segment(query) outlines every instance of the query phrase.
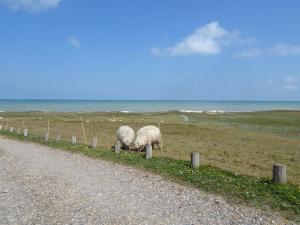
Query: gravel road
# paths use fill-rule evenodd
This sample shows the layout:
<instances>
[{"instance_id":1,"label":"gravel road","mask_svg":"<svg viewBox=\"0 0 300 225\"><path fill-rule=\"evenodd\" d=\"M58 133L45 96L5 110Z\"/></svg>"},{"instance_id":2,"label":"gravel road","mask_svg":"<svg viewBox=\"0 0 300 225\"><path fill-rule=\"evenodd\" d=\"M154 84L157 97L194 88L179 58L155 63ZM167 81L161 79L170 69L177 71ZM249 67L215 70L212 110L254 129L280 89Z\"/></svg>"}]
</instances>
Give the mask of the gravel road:
<instances>
[{"instance_id":1,"label":"gravel road","mask_svg":"<svg viewBox=\"0 0 300 225\"><path fill-rule=\"evenodd\" d=\"M159 176L146 173L136 169L100 160L91 159L84 156L63 151L32 143L27 143L10 140L0 136L0 223L5 225L14 224L110 224L118 225L123 224L178 224L182 225L201 224L252 224L288 224L278 216L267 214L256 209L243 206L230 205L221 197L205 193L194 188L181 185L165 180Z\"/></svg>"}]
</instances>

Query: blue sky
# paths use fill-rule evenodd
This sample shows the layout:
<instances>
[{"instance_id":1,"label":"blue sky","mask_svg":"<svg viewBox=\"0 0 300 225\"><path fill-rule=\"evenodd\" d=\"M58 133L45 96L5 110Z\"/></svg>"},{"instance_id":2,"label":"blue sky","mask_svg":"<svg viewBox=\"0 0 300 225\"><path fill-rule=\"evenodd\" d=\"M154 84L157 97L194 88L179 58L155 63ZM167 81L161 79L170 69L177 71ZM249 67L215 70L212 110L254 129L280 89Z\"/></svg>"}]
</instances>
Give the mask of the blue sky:
<instances>
[{"instance_id":1,"label":"blue sky","mask_svg":"<svg viewBox=\"0 0 300 225\"><path fill-rule=\"evenodd\" d=\"M153 0L132 0L128 1L114 0L101 1L97 0L0 0L0 98L69 99L199 99L215 100L300 100L300 1L295 0L279 1L266 0L262 1L172 0L157 1Z\"/></svg>"}]
</instances>

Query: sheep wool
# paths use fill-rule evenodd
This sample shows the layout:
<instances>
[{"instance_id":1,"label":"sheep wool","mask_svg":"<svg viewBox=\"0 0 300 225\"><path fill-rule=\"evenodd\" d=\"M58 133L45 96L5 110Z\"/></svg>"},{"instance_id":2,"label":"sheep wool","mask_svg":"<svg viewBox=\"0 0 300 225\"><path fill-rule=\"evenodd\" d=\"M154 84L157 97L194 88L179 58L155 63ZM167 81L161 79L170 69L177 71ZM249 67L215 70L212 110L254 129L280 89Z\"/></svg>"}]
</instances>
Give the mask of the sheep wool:
<instances>
[{"instance_id":1,"label":"sheep wool","mask_svg":"<svg viewBox=\"0 0 300 225\"><path fill-rule=\"evenodd\" d=\"M157 145L160 150L161 146L161 133L159 128L155 126L145 126L137 131L136 136L135 143L134 141L135 148L139 149L140 150L144 148L147 144L151 144L153 148L155 143Z\"/></svg>"},{"instance_id":2,"label":"sheep wool","mask_svg":"<svg viewBox=\"0 0 300 225\"><path fill-rule=\"evenodd\" d=\"M135 133L133 129L128 126L122 126L118 129L117 134L117 140L120 141L121 144L123 148L129 149L129 147L133 142L135 137Z\"/></svg>"}]
</instances>

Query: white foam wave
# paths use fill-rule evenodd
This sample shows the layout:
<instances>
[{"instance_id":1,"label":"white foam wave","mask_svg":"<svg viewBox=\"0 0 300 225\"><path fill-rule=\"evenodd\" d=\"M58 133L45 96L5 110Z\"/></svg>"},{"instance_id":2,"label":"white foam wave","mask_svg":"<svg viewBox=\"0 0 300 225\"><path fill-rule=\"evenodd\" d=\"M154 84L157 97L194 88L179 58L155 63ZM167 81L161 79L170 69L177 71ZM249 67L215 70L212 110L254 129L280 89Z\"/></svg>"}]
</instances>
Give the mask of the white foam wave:
<instances>
[{"instance_id":1,"label":"white foam wave","mask_svg":"<svg viewBox=\"0 0 300 225\"><path fill-rule=\"evenodd\" d=\"M221 114L226 112L222 110L211 110L207 111L197 110L178 110L179 112L186 113L205 113L212 114L216 114L220 113Z\"/></svg>"},{"instance_id":2,"label":"white foam wave","mask_svg":"<svg viewBox=\"0 0 300 225\"><path fill-rule=\"evenodd\" d=\"M206 113L211 114L215 114L220 113L224 113L224 111L222 110L211 110Z\"/></svg>"},{"instance_id":3,"label":"white foam wave","mask_svg":"<svg viewBox=\"0 0 300 225\"><path fill-rule=\"evenodd\" d=\"M203 111L198 110L200 111L192 110L179 110L179 112L186 113L203 113Z\"/></svg>"}]
</instances>

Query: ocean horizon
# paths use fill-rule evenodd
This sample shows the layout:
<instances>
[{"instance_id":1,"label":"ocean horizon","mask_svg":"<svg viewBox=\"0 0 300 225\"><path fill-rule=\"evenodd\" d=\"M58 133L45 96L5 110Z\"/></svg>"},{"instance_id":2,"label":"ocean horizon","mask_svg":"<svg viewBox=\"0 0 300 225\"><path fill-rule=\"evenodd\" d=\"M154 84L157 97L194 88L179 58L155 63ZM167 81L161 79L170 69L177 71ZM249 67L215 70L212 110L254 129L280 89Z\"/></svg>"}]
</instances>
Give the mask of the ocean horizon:
<instances>
[{"instance_id":1,"label":"ocean horizon","mask_svg":"<svg viewBox=\"0 0 300 225\"><path fill-rule=\"evenodd\" d=\"M49 99L45 100L41 99L17 99L13 100L7 99L2 99L0 102L0 112L27 112L31 111L54 112L110 112L114 111L123 112L154 112L171 111L194 112L213 112L217 113L228 112L249 112L260 111L283 110L300 110L300 101L253 101L249 100L245 101L237 100L238 101L228 100L61 100Z\"/></svg>"}]
</instances>

